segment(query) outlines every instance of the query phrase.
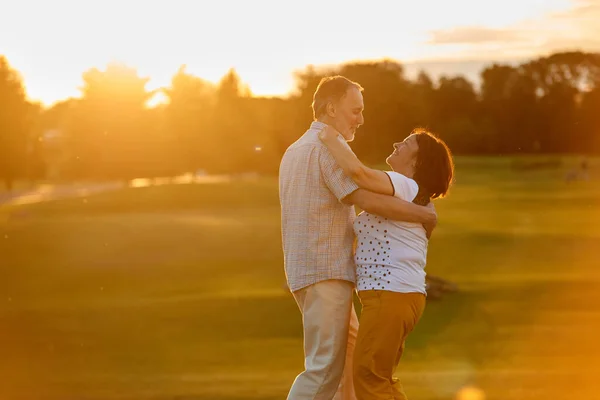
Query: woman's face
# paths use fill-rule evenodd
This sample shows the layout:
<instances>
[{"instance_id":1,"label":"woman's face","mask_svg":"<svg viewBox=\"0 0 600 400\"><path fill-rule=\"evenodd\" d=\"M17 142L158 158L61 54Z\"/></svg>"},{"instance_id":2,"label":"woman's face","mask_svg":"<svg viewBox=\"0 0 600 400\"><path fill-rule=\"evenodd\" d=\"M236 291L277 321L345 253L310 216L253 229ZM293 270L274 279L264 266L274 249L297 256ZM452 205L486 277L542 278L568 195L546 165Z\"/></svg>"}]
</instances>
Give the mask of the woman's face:
<instances>
[{"instance_id":1,"label":"woman's face","mask_svg":"<svg viewBox=\"0 0 600 400\"><path fill-rule=\"evenodd\" d=\"M400 173L408 177L413 178L417 155L419 148L416 134L410 134L403 142L394 143L394 151L386 160L387 164L391 167L393 171Z\"/></svg>"}]
</instances>

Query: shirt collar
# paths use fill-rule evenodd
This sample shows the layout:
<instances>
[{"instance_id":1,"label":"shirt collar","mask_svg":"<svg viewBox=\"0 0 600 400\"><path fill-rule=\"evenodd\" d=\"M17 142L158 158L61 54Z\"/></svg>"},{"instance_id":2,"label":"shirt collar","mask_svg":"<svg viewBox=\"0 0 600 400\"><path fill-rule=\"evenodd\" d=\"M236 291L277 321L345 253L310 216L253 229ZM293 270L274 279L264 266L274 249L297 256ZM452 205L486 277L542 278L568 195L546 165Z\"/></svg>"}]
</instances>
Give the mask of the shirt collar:
<instances>
[{"instance_id":1,"label":"shirt collar","mask_svg":"<svg viewBox=\"0 0 600 400\"><path fill-rule=\"evenodd\" d=\"M319 121L313 121L311 124L310 129L318 129L318 130L326 127L327 126L326 124Z\"/></svg>"}]
</instances>

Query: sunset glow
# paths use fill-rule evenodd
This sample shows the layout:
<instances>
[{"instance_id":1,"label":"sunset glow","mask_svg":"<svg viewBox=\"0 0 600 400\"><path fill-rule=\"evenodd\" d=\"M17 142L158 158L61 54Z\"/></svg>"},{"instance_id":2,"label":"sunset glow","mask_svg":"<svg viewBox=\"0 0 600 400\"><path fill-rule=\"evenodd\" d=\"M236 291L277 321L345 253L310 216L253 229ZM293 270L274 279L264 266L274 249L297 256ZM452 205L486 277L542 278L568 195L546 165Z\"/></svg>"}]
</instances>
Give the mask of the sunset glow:
<instances>
[{"instance_id":1,"label":"sunset glow","mask_svg":"<svg viewBox=\"0 0 600 400\"><path fill-rule=\"evenodd\" d=\"M47 104L72 96L78 96L82 72L93 67L103 68L109 61L119 61L138 68L140 75L150 77L149 90L166 85L181 64L187 64L187 71L215 83L233 66L255 95L283 95L294 87L293 71L309 65L338 64L349 60L390 58L406 62L425 60L480 60L499 61L534 56L568 48L594 51L600 49L600 33L594 21L600 18L600 2L576 0L509 0L502 2L484 2L469 0L414 2L410 3L374 0L369 3L354 1L328 1L278 2L269 0L208 2L196 1L78 1L60 0L49 2L24 0L11 2L0 16L0 51L23 76L29 97Z\"/></svg>"}]
</instances>

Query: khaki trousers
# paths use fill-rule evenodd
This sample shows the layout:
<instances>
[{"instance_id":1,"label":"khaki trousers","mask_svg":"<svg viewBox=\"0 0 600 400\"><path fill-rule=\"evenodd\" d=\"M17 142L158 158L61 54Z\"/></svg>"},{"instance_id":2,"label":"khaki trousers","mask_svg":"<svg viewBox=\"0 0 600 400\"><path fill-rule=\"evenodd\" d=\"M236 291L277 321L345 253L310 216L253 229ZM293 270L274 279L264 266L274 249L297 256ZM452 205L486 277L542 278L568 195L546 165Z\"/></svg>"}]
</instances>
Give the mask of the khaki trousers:
<instances>
[{"instance_id":1,"label":"khaki trousers","mask_svg":"<svg viewBox=\"0 0 600 400\"><path fill-rule=\"evenodd\" d=\"M302 314L304 338L305 370L296 377L288 395L287 400L356 400L352 378L352 365L354 349L358 328L358 321L353 304L354 284L343 280L326 280L292 293Z\"/></svg>"}]
</instances>

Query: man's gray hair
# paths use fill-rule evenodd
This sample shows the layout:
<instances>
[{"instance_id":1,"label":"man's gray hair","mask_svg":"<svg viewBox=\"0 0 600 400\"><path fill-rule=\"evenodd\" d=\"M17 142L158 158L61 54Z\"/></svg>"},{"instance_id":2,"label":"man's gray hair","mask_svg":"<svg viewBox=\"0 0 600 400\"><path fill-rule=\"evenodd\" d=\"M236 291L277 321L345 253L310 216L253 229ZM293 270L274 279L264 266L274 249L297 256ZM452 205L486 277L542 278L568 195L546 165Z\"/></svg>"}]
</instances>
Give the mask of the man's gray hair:
<instances>
[{"instance_id":1,"label":"man's gray hair","mask_svg":"<svg viewBox=\"0 0 600 400\"><path fill-rule=\"evenodd\" d=\"M322 78L315 91L312 104L313 114L314 120L317 120L326 110L327 103L337 101L345 96L349 88L354 87L362 92L364 90L361 85L346 78L340 75L336 75Z\"/></svg>"}]
</instances>

